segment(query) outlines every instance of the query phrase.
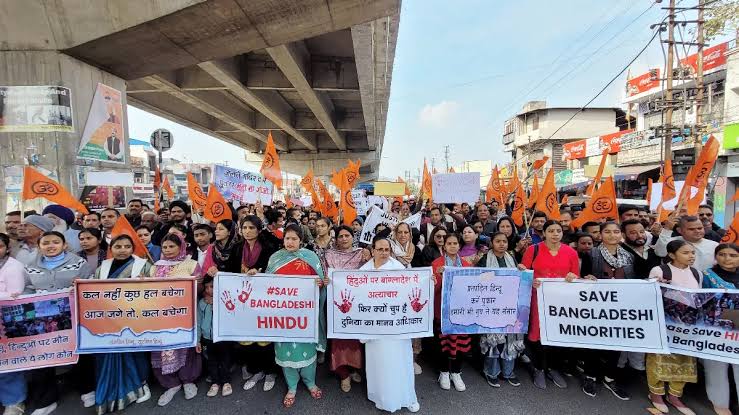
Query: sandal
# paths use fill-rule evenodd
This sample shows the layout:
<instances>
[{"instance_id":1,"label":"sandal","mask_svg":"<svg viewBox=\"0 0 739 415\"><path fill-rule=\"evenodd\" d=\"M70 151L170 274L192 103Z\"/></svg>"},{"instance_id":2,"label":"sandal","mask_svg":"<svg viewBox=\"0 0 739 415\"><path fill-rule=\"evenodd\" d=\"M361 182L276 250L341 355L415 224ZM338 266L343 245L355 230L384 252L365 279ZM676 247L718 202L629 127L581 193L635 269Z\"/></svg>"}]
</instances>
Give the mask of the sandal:
<instances>
[{"instance_id":1,"label":"sandal","mask_svg":"<svg viewBox=\"0 0 739 415\"><path fill-rule=\"evenodd\" d=\"M285 408L289 408L293 406L295 402L296 393L292 392L288 392L285 396L283 400L283 404Z\"/></svg>"},{"instance_id":2,"label":"sandal","mask_svg":"<svg viewBox=\"0 0 739 415\"><path fill-rule=\"evenodd\" d=\"M346 393L350 392L351 388L351 378L349 377L346 378L341 380L340 385L341 390Z\"/></svg>"},{"instance_id":3,"label":"sandal","mask_svg":"<svg viewBox=\"0 0 739 415\"><path fill-rule=\"evenodd\" d=\"M310 390L310 393L313 398L317 400L322 398L323 394L321 389L317 387L314 387L316 388Z\"/></svg>"}]
</instances>

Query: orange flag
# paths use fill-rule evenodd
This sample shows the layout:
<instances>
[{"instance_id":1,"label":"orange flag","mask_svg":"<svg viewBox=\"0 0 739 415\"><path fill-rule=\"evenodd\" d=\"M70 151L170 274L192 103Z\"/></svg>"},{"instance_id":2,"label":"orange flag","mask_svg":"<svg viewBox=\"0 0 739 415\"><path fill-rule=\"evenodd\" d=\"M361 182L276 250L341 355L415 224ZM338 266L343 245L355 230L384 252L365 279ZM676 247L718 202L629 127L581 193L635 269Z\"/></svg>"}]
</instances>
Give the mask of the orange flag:
<instances>
[{"instance_id":1,"label":"orange flag","mask_svg":"<svg viewBox=\"0 0 739 415\"><path fill-rule=\"evenodd\" d=\"M424 158L424 167L422 183L422 194L428 199L432 199L432 180L431 175L429 172L427 164Z\"/></svg>"},{"instance_id":2,"label":"orange flag","mask_svg":"<svg viewBox=\"0 0 739 415\"><path fill-rule=\"evenodd\" d=\"M278 189L282 189L282 173L280 167L279 158L274 143L272 135L270 130L268 137L266 147L262 164L260 168L260 173L265 176L265 178L273 183Z\"/></svg>"},{"instance_id":3,"label":"orange flag","mask_svg":"<svg viewBox=\"0 0 739 415\"><path fill-rule=\"evenodd\" d=\"M155 188L155 190L158 190L160 188L161 184L161 176L158 164L155 169L155 173L154 182L153 184Z\"/></svg>"},{"instance_id":4,"label":"orange flag","mask_svg":"<svg viewBox=\"0 0 739 415\"><path fill-rule=\"evenodd\" d=\"M739 231L739 210L735 215L731 224L727 230L726 233L720 242L723 243L730 243L737 244L738 239L739 239L738 235Z\"/></svg>"},{"instance_id":5,"label":"orange flag","mask_svg":"<svg viewBox=\"0 0 739 415\"><path fill-rule=\"evenodd\" d=\"M493 183L497 178L497 164L491 172L491 176L488 182L486 187L485 198L485 203L490 203L493 199L495 196L495 191Z\"/></svg>"},{"instance_id":6,"label":"orange flag","mask_svg":"<svg viewBox=\"0 0 739 415\"><path fill-rule=\"evenodd\" d=\"M522 186L518 186L516 192L514 200L514 204L511 216L515 224L520 227L524 225L524 212L527 207L528 203L527 199L526 194Z\"/></svg>"},{"instance_id":7,"label":"orange flag","mask_svg":"<svg viewBox=\"0 0 739 415\"><path fill-rule=\"evenodd\" d=\"M294 205L290 196L291 195L286 195L285 201L286 203L286 207L288 210L293 208L294 206Z\"/></svg>"},{"instance_id":8,"label":"orange flag","mask_svg":"<svg viewBox=\"0 0 739 415\"><path fill-rule=\"evenodd\" d=\"M189 197L192 203L193 207L195 207L198 212L202 212L206 205L207 196L204 193L194 177L191 172L188 172L187 177L188 191Z\"/></svg>"},{"instance_id":9,"label":"orange flag","mask_svg":"<svg viewBox=\"0 0 739 415\"><path fill-rule=\"evenodd\" d=\"M160 209L160 201L158 195L155 196L154 205L154 212L158 214L158 213Z\"/></svg>"},{"instance_id":10,"label":"orange flag","mask_svg":"<svg viewBox=\"0 0 739 415\"><path fill-rule=\"evenodd\" d=\"M38 198L43 198L76 211L87 214L88 210L86 206L65 189L62 185L27 165L24 169L24 176L22 196L22 200L30 200Z\"/></svg>"},{"instance_id":11,"label":"orange flag","mask_svg":"<svg viewBox=\"0 0 739 415\"><path fill-rule=\"evenodd\" d=\"M311 168L301 180L301 186L307 191L308 191L311 197L313 208L319 210L317 211L322 212L322 205L318 196L315 189L314 176Z\"/></svg>"},{"instance_id":12,"label":"orange flag","mask_svg":"<svg viewBox=\"0 0 739 415\"><path fill-rule=\"evenodd\" d=\"M332 171L330 182L338 189L340 189L342 185L342 176L344 176L346 168L344 169L339 170L339 172Z\"/></svg>"},{"instance_id":13,"label":"orange flag","mask_svg":"<svg viewBox=\"0 0 739 415\"><path fill-rule=\"evenodd\" d=\"M354 188L360 177L359 171L361 164L361 160L358 159L356 163L353 163L350 159L348 162L348 166L344 169L344 173L346 177L348 184L350 188Z\"/></svg>"},{"instance_id":14,"label":"orange flag","mask_svg":"<svg viewBox=\"0 0 739 415\"><path fill-rule=\"evenodd\" d=\"M668 218L670 211L661 207L665 202L672 199L677 195L676 193L673 173L672 168L671 160L667 159L664 163L660 177L659 182L662 183L661 199L657 209L659 222L664 222Z\"/></svg>"},{"instance_id":15,"label":"orange flag","mask_svg":"<svg viewBox=\"0 0 739 415\"><path fill-rule=\"evenodd\" d=\"M448 173L456 173L453 167L450 167Z\"/></svg>"},{"instance_id":16,"label":"orange flag","mask_svg":"<svg viewBox=\"0 0 739 415\"><path fill-rule=\"evenodd\" d=\"M232 213L226 201L219 191L214 183L211 183L206 201L206 206L203 215L205 219L215 223L225 219L232 219Z\"/></svg>"},{"instance_id":17,"label":"orange flag","mask_svg":"<svg viewBox=\"0 0 739 415\"><path fill-rule=\"evenodd\" d=\"M717 158L721 146L712 134L708 141L703 147L696 163L691 169L686 177L685 184L681 193L680 202L685 201L684 197L688 197L687 204L688 215L696 215L699 207L705 195L705 190L708 185L708 180ZM690 191L690 187L696 187L698 191L692 198Z\"/></svg>"},{"instance_id":18,"label":"orange flag","mask_svg":"<svg viewBox=\"0 0 739 415\"><path fill-rule=\"evenodd\" d=\"M343 225L351 226L352 222L356 219L357 215L356 207L355 206L352 195L352 188L349 183L347 174L341 174L342 184L340 188L340 206L343 216Z\"/></svg>"},{"instance_id":19,"label":"orange flag","mask_svg":"<svg viewBox=\"0 0 739 415\"><path fill-rule=\"evenodd\" d=\"M168 178L169 177L165 176L162 186L163 190L166 191L166 192L168 196L168 200L171 202L174 198L174 192L169 183Z\"/></svg>"},{"instance_id":20,"label":"orange flag","mask_svg":"<svg viewBox=\"0 0 739 415\"><path fill-rule=\"evenodd\" d=\"M111 230L111 240L120 235L128 235L133 240L134 250L134 255L135 255L141 258L152 260L145 245L143 243L130 223L126 218L125 215L120 215L114 226ZM112 258L112 253L109 247L107 258Z\"/></svg>"},{"instance_id":21,"label":"orange flag","mask_svg":"<svg viewBox=\"0 0 739 415\"><path fill-rule=\"evenodd\" d=\"M600 186L601 179L603 174L608 154L608 149L604 149L602 155L602 156L597 173L593 181L589 186L586 191L586 195L592 196L594 191L595 191L596 187Z\"/></svg>"},{"instance_id":22,"label":"orange flag","mask_svg":"<svg viewBox=\"0 0 739 415\"><path fill-rule=\"evenodd\" d=\"M399 176L397 178L397 182L401 183L405 183L405 188L404 192L406 196L410 196L411 194L410 190L406 182Z\"/></svg>"},{"instance_id":23,"label":"orange flag","mask_svg":"<svg viewBox=\"0 0 739 415\"><path fill-rule=\"evenodd\" d=\"M547 219L559 220L560 216L560 212L556 189L553 169L550 169L545 180L538 199L536 203L536 209L547 214Z\"/></svg>"},{"instance_id":24,"label":"orange flag","mask_svg":"<svg viewBox=\"0 0 739 415\"><path fill-rule=\"evenodd\" d=\"M561 204L566 205L568 204L568 199L569 195L567 194L565 194L562 199Z\"/></svg>"},{"instance_id":25,"label":"orange flag","mask_svg":"<svg viewBox=\"0 0 739 415\"><path fill-rule=\"evenodd\" d=\"M739 201L739 188L738 188L735 193L731 200L732 202Z\"/></svg>"},{"instance_id":26,"label":"orange flag","mask_svg":"<svg viewBox=\"0 0 739 415\"><path fill-rule=\"evenodd\" d=\"M323 201L322 214L329 217L334 218L338 216L338 209L333 198L333 197L324 184L320 179L316 179L316 183L318 187L321 194Z\"/></svg>"},{"instance_id":27,"label":"orange flag","mask_svg":"<svg viewBox=\"0 0 739 415\"><path fill-rule=\"evenodd\" d=\"M517 192L518 187L522 187L519 178L518 173L518 169L516 164L514 164L511 179L509 183L509 187L507 193L512 193Z\"/></svg>"},{"instance_id":28,"label":"orange flag","mask_svg":"<svg viewBox=\"0 0 739 415\"><path fill-rule=\"evenodd\" d=\"M507 195L503 194L505 193L504 185L501 180L500 176L500 172L496 165L493 171L492 181L492 185L493 199L497 199L501 208L505 207L505 202Z\"/></svg>"},{"instance_id":29,"label":"orange flag","mask_svg":"<svg viewBox=\"0 0 739 415\"><path fill-rule=\"evenodd\" d=\"M595 221L602 218L609 218L617 220L619 217L617 207L615 187L612 176L609 176L603 184L595 191L590 200L580 216L571 223L573 227L580 227L586 222L591 221Z\"/></svg>"},{"instance_id":30,"label":"orange flag","mask_svg":"<svg viewBox=\"0 0 739 415\"><path fill-rule=\"evenodd\" d=\"M538 177L535 173L533 180L533 183L529 198L530 201L531 199L532 205L537 202L537 210L538 208L538 203L540 192L540 187L538 181Z\"/></svg>"},{"instance_id":31,"label":"orange flag","mask_svg":"<svg viewBox=\"0 0 739 415\"><path fill-rule=\"evenodd\" d=\"M650 177L648 180L648 187L645 199L648 204L650 203L652 190L653 182L653 181Z\"/></svg>"},{"instance_id":32,"label":"orange flag","mask_svg":"<svg viewBox=\"0 0 739 415\"><path fill-rule=\"evenodd\" d=\"M534 170L537 170L543 168L546 163L549 159L549 157L547 156L542 157L544 158L534 161L534 162L532 166Z\"/></svg>"}]
</instances>

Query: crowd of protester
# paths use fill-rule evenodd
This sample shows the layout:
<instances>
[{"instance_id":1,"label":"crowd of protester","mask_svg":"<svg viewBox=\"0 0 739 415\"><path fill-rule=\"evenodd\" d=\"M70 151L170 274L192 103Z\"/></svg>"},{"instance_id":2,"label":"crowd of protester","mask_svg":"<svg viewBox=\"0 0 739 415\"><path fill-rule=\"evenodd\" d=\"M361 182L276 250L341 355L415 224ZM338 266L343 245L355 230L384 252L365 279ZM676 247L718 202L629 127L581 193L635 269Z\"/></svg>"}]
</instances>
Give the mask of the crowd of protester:
<instances>
[{"instance_id":1,"label":"crowd of protester","mask_svg":"<svg viewBox=\"0 0 739 415\"><path fill-rule=\"evenodd\" d=\"M311 208L251 205L234 208L233 219L208 224L183 201L175 201L155 213L140 200L130 200L124 213L112 208L77 216L68 208L50 204L41 212L9 212L5 218L5 233L0 235L0 298L71 288L77 278L196 277L200 288L197 315L199 340L196 347L160 352L83 354L72 369L83 406L101 413L118 411L151 398L149 382L153 378L163 389L157 404L164 407L182 391L186 400L198 395L197 381L205 379L208 397L232 395L234 388L272 390L280 375L288 387L282 403L288 408L296 404L299 383L303 383L314 400L324 395L316 382L317 365L324 365L335 374L341 391L349 392L354 384L366 382L367 396L379 409L392 412L404 408L414 413L420 409L413 378L422 372L421 360L438 371L438 386L444 390L466 391L462 373L465 360L494 388L521 386L519 376L527 366L535 388L565 388L575 382L589 398L607 390L620 400L632 399L623 385L635 381L634 370L647 380L649 401L657 411L668 413L668 404L684 415L695 413L681 400L686 383L697 382L699 365L704 372L707 395L717 415L731 414L729 367L739 376L739 366L674 354L663 355L554 347L541 344L536 291L532 293L530 322L527 334L443 335L439 330L441 285L445 266L533 269L535 289L543 278L588 279L652 279L686 288L733 288L739 281L739 247L719 242L725 231L714 223L711 206L701 206L698 217L678 213L660 224L645 207L619 206L619 217L584 223L578 230L570 225L581 213L578 207L563 205L557 221L536 210L527 211L525 226L517 226L503 207L496 203L441 205L421 201L394 201L388 209L402 220L419 211L424 215L419 229L402 222L395 227L377 226L372 244L360 244L363 216L348 226L340 226ZM319 286L329 284L327 269L398 269L429 266L433 269L435 288L435 337L409 340L326 340L326 325L321 325L318 343L213 342L213 282L220 271L250 274L315 275ZM7 415L45 415L54 412L60 399L55 367L0 374L0 400ZM148 250L150 259L133 256L134 242L130 236L111 234L116 221L124 214Z\"/></svg>"}]
</instances>

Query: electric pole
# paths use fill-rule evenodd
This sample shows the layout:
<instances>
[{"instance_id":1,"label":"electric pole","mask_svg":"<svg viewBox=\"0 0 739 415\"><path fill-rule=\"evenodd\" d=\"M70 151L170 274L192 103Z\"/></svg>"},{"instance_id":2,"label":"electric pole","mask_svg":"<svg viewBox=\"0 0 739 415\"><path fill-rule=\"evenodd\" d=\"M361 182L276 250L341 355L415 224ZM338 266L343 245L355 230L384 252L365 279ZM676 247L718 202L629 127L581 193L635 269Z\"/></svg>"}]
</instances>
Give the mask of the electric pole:
<instances>
[{"instance_id":1,"label":"electric pole","mask_svg":"<svg viewBox=\"0 0 739 415\"><path fill-rule=\"evenodd\" d=\"M695 159L696 162L702 147L703 117L703 102L704 96L703 73L703 68L704 64L703 60L704 42L704 0L698 0L697 33L698 52L697 55L696 86L697 90L696 99L696 117L694 129L695 139Z\"/></svg>"},{"instance_id":2,"label":"electric pole","mask_svg":"<svg viewBox=\"0 0 739 415\"><path fill-rule=\"evenodd\" d=\"M431 171L432 175L435 169L435 157L432 157L431 160L432 167Z\"/></svg>"},{"instance_id":3,"label":"electric pole","mask_svg":"<svg viewBox=\"0 0 739 415\"><path fill-rule=\"evenodd\" d=\"M449 145L446 145L445 148L445 156L446 171L444 172L448 173L449 171L449 156L450 154Z\"/></svg>"},{"instance_id":4,"label":"electric pole","mask_svg":"<svg viewBox=\"0 0 739 415\"><path fill-rule=\"evenodd\" d=\"M663 103L666 107L663 129L664 139L663 150L664 148L663 160L672 160L672 152L671 148L672 138L673 94L673 76L674 54L674 39L675 17L675 0L670 0L668 11L668 44L666 68L666 86Z\"/></svg>"}]
</instances>

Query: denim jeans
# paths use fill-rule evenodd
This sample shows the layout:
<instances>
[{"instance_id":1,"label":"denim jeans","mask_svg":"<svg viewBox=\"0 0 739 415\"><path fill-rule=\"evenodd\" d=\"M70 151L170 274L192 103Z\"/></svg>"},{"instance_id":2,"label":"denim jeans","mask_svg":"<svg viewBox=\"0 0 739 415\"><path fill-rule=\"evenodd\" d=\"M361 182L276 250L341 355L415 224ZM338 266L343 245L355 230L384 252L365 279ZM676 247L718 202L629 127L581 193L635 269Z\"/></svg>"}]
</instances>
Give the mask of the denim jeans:
<instances>
[{"instance_id":1,"label":"denim jeans","mask_svg":"<svg viewBox=\"0 0 739 415\"><path fill-rule=\"evenodd\" d=\"M484 364L484 372L486 376L492 378L496 378L500 375L502 366L503 378L507 379L514 376L515 359L509 360L498 357L494 357L486 356Z\"/></svg>"},{"instance_id":2,"label":"denim jeans","mask_svg":"<svg viewBox=\"0 0 739 415\"><path fill-rule=\"evenodd\" d=\"M0 404L5 407L21 403L25 401L27 394L27 387L23 372L14 372L10 373L6 373L0 374Z\"/></svg>"}]
</instances>

